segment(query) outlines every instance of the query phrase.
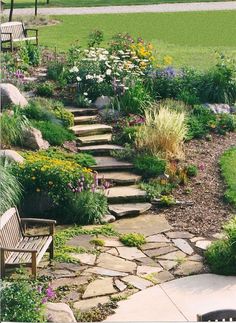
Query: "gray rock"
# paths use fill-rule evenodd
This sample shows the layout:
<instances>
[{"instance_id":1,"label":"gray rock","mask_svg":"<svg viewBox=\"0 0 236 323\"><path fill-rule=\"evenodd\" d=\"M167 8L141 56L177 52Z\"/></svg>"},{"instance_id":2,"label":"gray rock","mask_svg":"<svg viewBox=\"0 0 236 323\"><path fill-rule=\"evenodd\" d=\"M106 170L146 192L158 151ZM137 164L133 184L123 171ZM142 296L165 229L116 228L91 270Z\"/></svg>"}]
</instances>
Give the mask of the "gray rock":
<instances>
[{"instance_id":1,"label":"gray rock","mask_svg":"<svg viewBox=\"0 0 236 323\"><path fill-rule=\"evenodd\" d=\"M117 289L121 292L125 290L127 288L126 284L124 284L121 280L117 279L115 281L115 285Z\"/></svg>"},{"instance_id":2,"label":"gray rock","mask_svg":"<svg viewBox=\"0 0 236 323\"><path fill-rule=\"evenodd\" d=\"M96 256L97 255L86 253L80 253L82 254L76 253L71 253L70 256L76 260L79 260L82 264L93 265L95 264Z\"/></svg>"},{"instance_id":3,"label":"gray rock","mask_svg":"<svg viewBox=\"0 0 236 323\"><path fill-rule=\"evenodd\" d=\"M56 279L52 281L51 286L53 289L57 289L58 287L69 286L79 286L87 283L88 282L88 278L84 276L78 276L80 277L68 278L62 278Z\"/></svg>"},{"instance_id":4,"label":"gray rock","mask_svg":"<svg viewBox=\"0 0 236 323\"><path fill-rule=\"evenodd\" d=\"M165 234L157 234L149 236L146 239L147 242L150 243L161 243L170 242L170 240L163 235Z\"/></svg>"},{"instance_id":5,"label":"gray rock","mask_svg":"<svg viewBox=\"0 0 236 323\"><path fill-rule=\"evenodd\" d=\"M23 108L24 107L28 104L28 102L25 98L15 86L9 83L2 83L4 84L0 84L1 100L1 108L4 108L10 105L17 105Z\"/></svg>"},{"instance_id":6,"label":"gray rock","mask_svg":"<svg viewBox=\"0 0 236 323\"><path fill-rule=\"evenodd\" d=\"M111 223L115 222L116 220L115 216L114 216L110 214L106 214L106 216L105 214L101 220L101 222L102 224Z\"/></svg>"},{"instance_id":7,"label":"gray rock","mask_svg":"<svg viewBox=\"0 0 236 323\"><path fill-rule=\"evenodd\" d=\"M118 276L127 276L128 274L124 272L121 272L112 270L99 267L90 267L92 268L88 268L84 273L91 273L100 275L105 276L109 276L113 277Z\"/></svg>"},{"instance_id":8,"label":"gray rock","mask_svg":"<svg viewBox=\"0 0 236 323\"><path fill-rule=\"evenodd\" d=\"M102 97L98 97L94 103L94 106L98 109L103 109L109 107L111 103L111 99L107 96L100 96Z\"/></svg>"},{"instance_id":9,"label":"gray rock","mask_svg":"<svg viewBox=\"0 0 236 323\"><path fill-rule=\"evenodd\" d=\"M64 303L47 303L46 306L46 316L48 319L46 320L50 322L61 323L65 323L65 322L69 323L76 322L76 320L72 311L68 305Z\"/></svg>"},{"instance_id":10,"label":"gray rock","mask_svg":"<svg viewBox=\"0 0 236 323\"><path fill-rule=\"evenodd\" d=\"M174 239L182 238L185 239L189 239L193 237L193 235L191 233L183 231L177 231L173 232L167 232L166 234L169 238Z\"/></svg>"},{"instance_id":11,"label":"gray rock","mask_svg":"<svg viewBox=\"0 0 236 323\"><path fill-rule=\"evenodd\" d=\"M177 266L178 262L177 261L169 260L159 260L159 262L164 269L166 270L170 270L176 266Z\"/></svg>"},{"instance_id":12,"label":"gray rock","mask_svg":"<svg viewBox=\"0 0 236 323\"><path fill-rule=\"evenodd\" d=\"M169 245L168 243L160 242L155 242L151 243L147 243L141 246L140 249L144 251L147 250L160 248L161 247L165 247Z\"/></svg>"},{"instance_id":13,"label":"gray rock","mask_svg":"<svg viewBox=\"0 0 236 323\"><path fill-rule=\"evenodd\" d=\"M178 248L185 253L189 255L192 255L194 252L193 248L192 248L186 240L182 239L173 239L173 241L176 247Z\"/></svg>"},{"instance_id":14,"label":"gray rock","mask_svg":"<svg viewBox=\"0 0 236 323\"><path fill-rule=\"evenodd\" d=\"M80 301L74 303L73 306L74 309L79 310L82 312L87 311L94 307L98 306L99 304L103 304L101 305L108 303L110 299L109 298L108 296L103 296L101 297L97 297L89 299L84 300L80 300Z\"/></svg>"},{"instance_id":15,"label":"gray rock","mask_svg":"<svg viewBox=\"0 0 236 323\"><path fill-rule=\"evenodd\" d=\"M168 247L163 247L155 249L147 250L145 252L146 255L150 257L156 257L172 252L178 250L175 247L171 246L166 246Z\"/></svg>"},{"instance_id":16,"label":"gray rock","mask_svg":"<svg viewBox=\"0 0 236 323\"><path fill-rule=\"evenodd\" d=\"M20 154L13 150L9 150L7 149L5 150L0 150L0 157L4 157L11 161L13 161L19 163L23 163L24 161L24 159Z\"/></svg>"},{"instance_id":17,"label":"gray rock","mask_svg":"<svg viewBox=\"0 0 236 323\"><path fill-rule=\"evenodd\" d=\"M113 278L108 277L108 278L97 279L91 282L87 287L82 297L84 299L92 297L109 295L117 292L113 285Z\"/></svg>"},{"instance_id":18,"label":"gray rock","mask_svg":"<svg viewBox=\"0 0 236 323\"><path fill-rule=\"evenodd\" d=\"M150 209L152 205L149 203L130 203L128 204L120 204L110 205L109 207L109 211L115 215L116 217L131 216L135 216L144 213Z\"/></svg>"},{"instance_id":19,"label":"gray rock","mask_svg":"<svg viewBox=\"0 0 236 323\"><path fill-rule=\"evenodd\" d=\"M211 245L212 241L206 240L200 240L198 241L197 241L195 245L197 246L195 247L201 248L199 249L205 250Z\"/></svg>"},{"instance_id":20,"label":"gray rock","mask_svg":"<svg viewBox=\"0 0 236 323\"><path fill-rule=\"evenodd\" d=\"M104 268L122 272L130 273L134 273L136 269L137 265L134 262L117 257L110 254L105 253L101 253L103 254L100 254L97 260L97 266Z\"/></svg>"},{"instance_id":21,"label":"gray rock","mask_svg":"<svg viewBox=\"0 0 236 323\"><path fill-rule=\"evenodd\" d=\"M186 254L181 251L176 251L163 255L161 255L157 258L160 258L166 260L172 260L177 261L186 257Z\"/></svg>"},{"instance_id":22,"label":"gray rock","mask_svg":"<svg viewBox=\"0 0 236 323\"><path fill-rule=\"evenodd\" d=\"M137 275L139 276L148 275L153 273L157 273L163 270L164 269L160 266L156 266L154 267L152 266L142 265L137 267Z\"/></svg>"},{"instance_id":23,"label":"gray rock","mask_svg":"<svg viewBox=\"0 0 236 323\"><path fill-rule=\"evenodd\" d=\"M118 253L119 251L119 256L126 259L131 260L137 259L140 258L145 257L145 254L138 249L139 248L133 247L117 247Z\"/></svg>"},{"instance_id":24,"label":"gray rock","mask_svg":"<svg viewBox=\"0 0 236 323\"><path fill-rule=\"evenodd\" d=\"M196 274L202 271L204 267L202 263L200 262L191 261L187 261L183 263L175 270L174 274L178 275L183 276L194 274Z\"/></svg>"},{"instance_id":25,"label":"gray rock","mask_svg":"<svg viewBox=\"0 0 236 323\"><path fill-rule=\"evenodd\" d=\"M195 254L187 258L188 260L195 261L203 261L203 257L197 254Z\"/></svg>"},{"instance_id":26,"label":"gray rock","mask_svg":"<svg viewBox=\"0 0 236 323\"><path fill-rule=\"evenodd\" d=\"M50 145L49 144L46 140L43 139L41 131L35 128L32 127L24 131L23 136L23 143L24 147L29 148L35 150L48 149Z\"/></svg>"},{"instance_id":27,"label":"gray rock","mask_svg":"<svg viewBox=\"0 0 236 323\"><path fill-rule=\"evenodd\" d=\"M211 110L213 113L218 114L227 113L228 115L231 111L231 109L229 105L227 104L205 104L205 107Z\"/></svg>"},{"instance_id":28,"label":"gray rock","mask_svg":"<svg viewBox=\"0 0 236 323\"><path fill-rule=\"evenodd\" d=\"M146 289L148 287L154 286L152 285L154 284L150 281L143 278L137 277L139 276L130 275L129 276L122 278L122 282L123 281L141 290Z\"/></svg>"},{"instance_id":29,"label":"gray rock","mask_svg":"<svg viewBox=\"0 0 236 323\"><path fill-rule=\"evenodd\" d=\"M139 258L135 261L140 265L142 265L154 267L159 267L159 264L158 264L152 259L148 257L141 257L143 258Z\"/></svg>"},{"instance_id":30,"label":"gray rock","mask_svg":"<svg viewBox=\"0 0 236 323\"><path fill-rule=\"evenodd\" d=\"M154 273L150 275L152 277L150 277L155 284L160 284L173 279L176 278L168 271L163 271L159 273Z\"/></svg>"}]
</instances>

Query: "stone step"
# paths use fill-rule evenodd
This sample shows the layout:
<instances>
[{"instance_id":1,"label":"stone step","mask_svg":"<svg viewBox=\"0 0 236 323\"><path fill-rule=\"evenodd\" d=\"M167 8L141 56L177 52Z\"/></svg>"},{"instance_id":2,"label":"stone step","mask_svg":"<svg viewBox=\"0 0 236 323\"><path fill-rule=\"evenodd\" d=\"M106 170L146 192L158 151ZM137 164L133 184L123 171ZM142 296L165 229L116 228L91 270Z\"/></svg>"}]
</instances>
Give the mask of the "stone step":
<instances>
[{"instance_id":1,"label":"stone step","mask_svg":"<svg viewBox=\"0 0 236 323\"><path fill-rule=\"evenodd\" d=\"M102 157L98 156L100 157L95 157L96 163L96 165L91 167L94 170L100 171L100 170L104 171L105 170L110 170L128 169L133 168L133 164L128 162L120 161L112 157Z\"/></svg>"},{"instance_id":2,"label":"stone step","mask_svg":"<svg viewBox=\"0 0 236 323\"><path fill-rule=\"evenodd\" d=\"M77 137L77 142L79 146L89 145L100 144L106 144L111 142L112 138L112 134L110 132L109 134L105 134L95 135L89 136Z\"/></svg>"},{"instance_id":3,"label":"stone step","mask_svg":"<svg viewBox=\"0 0 236 323\"><path fill-rule=\"evenodd\" d=\"M97 134L111 133L112 129L112 127L104 124L86 124L84 125L76 125L70 128L76 135L81 136L85 136Z\"/></svg>"},{"instance_id":4,"label":"stone step","mask_svg":"<svg viewBox=\"0 0 236 323\"><path fill-rule=\"evenodd\" d=\"M134 174L130 172L122 171L121 172L117 171L118 172L99 172L98 175L98 179L102 180L103 179L112 183L123 185L135 184L139 182L140 181L142 177L138 175Z\"/></svg>"},{"instance_id":5,"label":"stone step","mask_svg":"<svg viewBox=\"0 0 236 323\"><path fill-rule=\"evenodd\" d=\"M96 108L80 108L68 106L64 107L75 116L81 116L96 115L98 111Z\"/></svg>"},{"instance_id":6,"label":"stone step","mask_svg":"<svg viewBox=\"0 0 236 323\"><path fill-rule=\"evenodd\" d=\"M93 154L96 155L109 153L113 151L117 151L125 149L124 148L120 146L116 145L109 144L105 144L103 145L94 145L88 146L78 147L78 151L81 152L88 152Z\"/></svg>"},{"instance_id":7,"label":"stone step","mask_svg":"<svg viewBox=\"0 0 236 323\"><path fill-rule=\"evenodd\" d=\"M96 121L97 117L96 115L89 115L87 116L75 116L74 119L74 125L83 124L90 123L94 123L92 122Z\"/></svg>"},{"instance_id":8,"label":"stone step","mask_svg":"<svg viewBox=\"0 0 236 323\"><path fill-rule=\"evenodd\" d=\"M105 191L105 195L106 195L110 204L115 204L129 202L127 203L136 202L141 202L146 200L146 192L140 189L136 186L135 185L133 186L126 186L112 187L108 189Z\"/></svg>"},{"instance_id":9,"label":"stone step","mask_svg":"<svg viewBox=\"0 0 236 323\"><path fill-rule=\"evenodd\" d=\"M114 204L109 206L109 210L111 214L118 218L126 216L136 216L144 213L149 210L152 206L150 203L131 203L127 204Z\"/></svg>"}]
</instances>

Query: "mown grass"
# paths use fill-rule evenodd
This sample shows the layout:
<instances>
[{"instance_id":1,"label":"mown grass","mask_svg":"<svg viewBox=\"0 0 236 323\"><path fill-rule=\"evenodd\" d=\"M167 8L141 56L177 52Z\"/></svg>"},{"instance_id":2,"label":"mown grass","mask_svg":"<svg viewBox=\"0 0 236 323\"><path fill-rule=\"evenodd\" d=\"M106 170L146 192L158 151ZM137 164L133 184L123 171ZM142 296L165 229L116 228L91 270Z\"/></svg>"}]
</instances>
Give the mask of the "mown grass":
<instances>
[{"instance_id":1,"label":"mown grass","mask_svg":"<svg viewBox=\"0 0 236 323\"><path fill-rule=\"evenodd\" d=\"M38 0L38 3L39 7L80 7L101 6L124 5L141 5L166 3L197 2L207 2L214 1L212 0L51 0L49 1L49 5L47 5L46 0ZM16 0L14 6L16 8L20 8L33 7L35 2L34 0ZM9 8L10 0L6 0L5 2L6 4L6 8ZM223 1L221 0L214 0L216 2Z\"/></svg>"},{"instance_id":2,"label":"mown grass","mask_svg":"<svg viewBox=\"0 0 236 323\"><path fill-rule=\"evenodd\" d=\"M228 150L221 156L220 163L221 171L225 181L227 188L226 193L225 191L225 196L228 202L232 203L232 204L236 209L236 145L235 147Z\"/></svg>"},{"instance_id":3,"label":"mown grass","mask_svg":"<svg viewBox=\"0 0 236 323\"><path fill-rule=\"evenodd\" d=\"M191 65L201 68L205 68L215 63L215 51L223 52L236 58L236 24L234 23L236 19L236 11L213 11L209 12L149 13L137 14L114 14L73 16L54 16L53 18L61 21L59 25L44 27L40 27L40 44L55 48L60 51L66 51L70 46L78 40L82 46L86 46L88 33L92 30L97 29L102 30L105 35L105 40L109 40L111 36L118 32L129 33L135 36L140 36L154 44L157 58L167 54L173 57L175 66Z\"/></svg>"}]
</instances>

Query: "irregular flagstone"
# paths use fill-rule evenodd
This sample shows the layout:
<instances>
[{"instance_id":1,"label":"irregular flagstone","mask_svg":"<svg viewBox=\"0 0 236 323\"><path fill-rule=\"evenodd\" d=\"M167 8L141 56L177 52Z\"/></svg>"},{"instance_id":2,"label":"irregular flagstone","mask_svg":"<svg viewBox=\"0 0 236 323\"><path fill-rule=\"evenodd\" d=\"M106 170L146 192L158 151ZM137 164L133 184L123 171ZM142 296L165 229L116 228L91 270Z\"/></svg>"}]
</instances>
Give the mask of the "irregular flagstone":
<instances>
[{"instance_id":1,"label":"irregular flagstone","mask_svg":"<svg viewBox=\"0 0 236 323\"><path fill-rule=\"evenodd\" d=\"M97 279L91 282L87 287L82 297L84 299L92 297L109 295L117 292L113 285L113 278L108 277L108 278Z\"/></svg>"},{"instance_id":2,"label":"irregular flagstone","mask_svg":"<svg viewBox=\"0 0 236 323\"><path fill-rule=\"evenodd\" d=\"M57 263L52 267L56 269L60 269L64 270L63 269L72 271L78 273L76 272L80 272L88 268L88 267L83 265L71 263Z\"/></svg>"},{"instance_id":3,"label":"irregular flagstone","mask_svg":"<svg viewBox=\"0 0 236 323\"><path fill-rule=\"evenodd\" d=\"M160 258L166 260L172 260L177 261L182 259L186 257L186 254L181 251L176 251L163 255L162 255L157 258ZM159 262L159 259L158 260Z\"/></svg>"},{"instance_id":4,"label":"irregular flagstone","mask_svg":"<svg viewBox=\"0 0 236 323\"><path fill-rule=\"evenodd\" d=\"M61 302L63 302L67 303L69 301L74 302L79 301L77 300L81 298L81 293L79 293L75 291L71 290L73 291L71 291L64 296L61 300Z\"/></svg>"},{"instance_id":5,"label":"irregular flagstone","mask_svg":"<svg viewBox=\"0 0 236 323\"><path fill-rule=\"evenodd\" d=\"M118 256L119 254L116 248L110 248L112 249L108 249L106 252L113 255Z\"/></svg>"},{"instance_id":6,"label":"irregular flagstone","mask_svg":"<svg viewBox=\"0 0 236 323\"><path fill-rule=\"evenodd\" d=\"M101 305L108 303L110 301L109 296L100 296L102 297L97 297L89 299L84 300L80 300L80 301L74 303L73 306L74 309L79 310L82 312L87 311L94 307L98 306L99 304L103 304Z\"/></svg>"},{"instance_id":7,"label":"irregular flagstone","mask_svg":"<svg viewBox=\"0 0 236 323\"><path fill-rule=\"evenodd\" d=\"M134 216L139 215L149 210L152 206L150 203L128 203L126 204L114 204L109 206L109 211L117 217L130 216Z\"/></svg>"},{"instance_id":8,"label":"irregular flagstone","mask_svg":"<svg viewBox=\"0 0 236 323\"><path fill-rule=\"evenodd\" d=\"M193 255L189 257L188 256L188 260L195 261L203 261L203 257L197 254L195 254Z\"/></svg>"},{"instance_id":9,"label":"irregular flagstone","mask_svg":"<svg viewBox=\"0 0 236 323\"><path fill-rule=\"evenodd\" d=\"M99 236L99 239L102 239L104 242L104 246L107 247L122 247L123 245L121 241L120 242L119 238L113 237L115 238L109 238L101 236Z\"/></svg>"},{"instance_id":10,"label":"irregular flagstone","mask_svg":"<svg viewBox=\"0 0 236 323\"><path fill-rule=\"evenodd\" d=\"M197 241L195 245L197 246L195 247L201 248L199 249L205 250L211 245L212 241L206 240L200 240L198 241Z\"/></svg>"},{"instance_id":11,"label":"irregular flagstone","mask_svg":"<svg viewBox=\"0 0 236 323\"><path fill-rule=\"evenodd\" d=\"M63 269L58 269L53 271L53 275L57 277L58 278L70 277L74 277L76 276L75 273L69 270Z\"/></svg>"},{"instance_id":12,"label":"irregular flagstone","mask_svg":"<svg viewBox=\"0 0 236 323\"><path fill-rule=\"evenodd\" d=\"M226 238L226 237L225 233L221 232L222 233L216 233L212 235L213 238L218 239L222 239Z\"/></svg>"},{"instance_id":13,"label":"irregular flagstone","mask_svg":"<svg viewBox=\"0 0 236 323\"><path fill-rule=\"evenodd\" d=\"M160 242L155 242L153 243L147 243L141 246L140 249L144 251L147 250L160 248L161 247L165 247L170 245L168 243Z\"/></svg>"},{"instance_id":14,"label":"irregular flagstone","mask_svg":"<svg viewBox=\"0 0 236 323\"><path fill-rule=\"evenodd\" d=\"M167 243L171 241L166 237L165 238L164 234L156 234L154 235L153 235L146 237L146 241L149 243Z\"/></svg>"},{"instance_id":15,"label":"irregular flagstone","mask_svg":"<svg viewBox=\"0 0 236 323\"><path fill-rule=\"evenodd\" d=\"M82 254L76 253L71 253L70 256L76 260L79 260L81 263L89 265L93 265L95 264L96 256L97 255L86 253L80 253Z\"/></svg>"},{"instance_id":16,"label":"irregular flagstone","mask_svg":"<svg viewBox=\"0 0 236 323\"><path fill-rule=\"evenodd\" d=\"M199 241L200 240L205 240L205 238L203 237L193 237L195 238L191 238L190 241L194 243L195 242Z\"/></svg>"},{"instance_id":17,"label":"irregular flagstone","mask_svg":"<svg viewBox=\"0 0 236 323\"><path fill-rule=\"evenodd\" d=\"M70 131L71 130L77 135L83 136L90 135L99 134L110 133L112 129L112 127L104 124L80 124L82 125L77 125L70 127Z\"/></svg>"},{"instance_id":18,"label":"irregular flagstone","mask_svg":"<svg viewBox=\"0 0 236 323\"><path fill-rule=\"evenodd\" d=\"M87 115L89 116L83 115L85 116L75 116L74 119L74 123L75 125L80 124L91 122L95 121L97 118L97 116L95 115L89 115L91 116Z\"/></svg>"},{"instance_id":19,"label":"irregular flagstone","mask_svg":"<svg viewBox=\"0 0 236 323\"><path fill-rule=\"evenodd\" d=\"M105 191L105 194L108 199L109 202L112 203L128 202L133 201L141 201L145 200L146 196L146 191L142 190L137 186L133 185L135 186L117 186L109 188Z\"/></svg>"},{"instance_id":20,"label":"irregular flagstone","mask_svg":"<svg viewBox=\"0 0 236 323\"><path fill-rule=\"evenodd\" d=\"M45 315L47 317L49 317L51 322L63 323L65 322L69 323L76 322L76 320L72 311L68 305L64 303L50 303L50 302L46 304Z\"/></svg>"},{"instance_id":21,"label":"irregular flagstone","mask_svg":"<svg viewBox=\"0 0 236 323\"><path fill-rule=\"evenodd\" d=\"M172 241L174 242L175 246L185 253L189 255L192 255L194 252L193 248L192 248L186 240L182 239L173 239Z\"/></svg>"},{"instance_id":22,"label":"irregular flagstone","mask_svg":"<svg viewBox=\"0 0 236 323\"><path fill-rule=\"evenodd\" d=\"M178 262L177 261L169 260L160 260L158 261L165 270L167 270L167 271L172 269L178 265Z\"/></svg>"},{"instance_id":23,"label":"irregular flagstone","mask_svg":"<svg viewBox=\"0 0 236 323\"><path fill-rule=\"evenodd\" d=\"M66 242L66 246L80 247L84 248L88 250L95 250L95 246L89 242L95 237L93 235L79 234L79 235L73 238L72 238Z\"/></svg>"},{"instance_id":24,"label":"irregular flagstone","mask_svg":"<svg viewBox=\"0 0 236 323\"><path fill-rule=\"evenodd\" d=\"M172 252L178 250L174 247L172 246L166 246L168 247L163 247L155 249L147 250L145 250L145 254L150 257L156 257Z\"/></svg>"},{"instance_id":25,"label":"irregular flagstone","mask_svg":"<svg viewBox=\"0 0 236 323\"><path fill-rule=\"evenodd\" d=\"M92 169L97 170L107 170L124 169L128 169L133 168L133 164L128 162L122 161L120 161L112 157L102 157L98 156L100 157L94 157L96 162L96 165L91 167Z\"/></svg>"},{"instance_id":26,"label":"irregular flagstone","mask_svg":"<svg viewBox=\"0 0 236 323\"><path fill-rule=\"evenodd\" d=\"M126 259L131 260L132 260L140 258L145 257L145 254L137 248L135 247L117 247L118 253L119 251L119 256Z\"/></svg>"},{"instance_id":27,"label":"irregular flagstone","mask_svg":"<svg viewBox=\"0 0 236 323\"><path fill-rule=\"evenodd\" d=\"M77 142L82 145L91 144L102 144L111 142L112 138L112 134L101 134L99 135L93 135L89 136L77 137Z\"/></svg>"},{"instance_id":28,"label":"irregular flagstone","mask_svg":"<svg viewBox=\"0 0 236 323\"><path fill-rule=\"evenodd\" d=\"M171 227L166 219L164 215L143 214L136 218L125 218L117 221L112 224L112 227L120 233L128 233L132 232L144 234L145 236L149 236L154 234L163 232L167 231L171 229Z\"/></svg>"},{"instance_id":29,"label":"irregular flagstone","mask_svg":"<svg viewBox=\"0 0 236 323\"><path fill-rule=\"evenodd\" d=\"M100 153L108 153L114 151L119 151L124 149L124 148L118 145L110 144L101 144L99 145L93 145L78 147L78 151L81 152L87 152L98 155Z\"/></svg>"},{"instance_id":30,"label":"irregular flagstone","mask_svg":"<svg viewBox=\"0 0 236 323\"><path fill-rule=\"evenodd\" d=\"M146 289L148 287L154 286L152 282L140 277L132 275L129 275L129 276L122 278L122 282L123 281L141 290Z\"/></svg>"},{"instance_id":31,"label":"irregular flagstone","mask_svg":"<svg viewBox=\"0 0 236 323\"><path fill-rule=\"evenodd\" d=\"M136 261L137 263L141 265L145 265L155 267L159 267L159 264L152 259L148 257L141 257L143 258L138 258Z\"/></svg>"},{"instance_id":32,"label":"irregular flagstone","mask_svg":"<svg viewBox=\"0 0 236 323\"><path fill-rule=\"evenodd\" d=\"M141 276L142 275L148 275L152 273L157 273L163 270L164 269L160 266L155 266L157 267L142 265L137 267L137 275Z\"/></svg>"},{"instance_id":33,"label":"irregular flagstone","mask_svg":"<svg viewBox=\"0 0 236 323\"><path fill-rule=\"evenodd\" d=\"M101 253L103 254L100 254L97 260L97 266L108 269L122 272L133 273L135 272L137 266L134 262L117 257L106 253Z\"/></svg>"},{"instance_id":34,"label":"irregular flagstone","mask_svg":"<svg viewBox=\"0 0 236 323\"><path fill-rule=\"evenodd\" d=\"M172 232L167 232L166 234L169 238L174 239L183 238L188 239L193 238L193 234L189 233L190 232L180 231L176 231Z\"/></svg>"},{"instance_id":35,"label":"irregular flagstone","mask_svg":"<svg viewBox=\"0 0 236 323\"><path fill-rule=\"evenodd\" d=\"M81 116L88 115L93 115L97 113L99 111L95 108L80 108L67 106L64 108L76 116L83 115Z\"/></svg>"},{"instance_id":36,"label":"irregular flagstone","mask_svg":"<svg viewBox=\"0 0 236 323\"><path fill-rule=\"evenodd\" d=\"M185 276L187 275L196 274L202 271L204 268L203 264L201 262L191 261L187 261L183 263L175 270L174 274L177 275Z\"/></svg>"},{"instance_id":37,"label":"irregular flagstone","mask_svg":"<svg viewBox=\"0 0 236 323\"><path fill-rule=\"evenodd\" d=\"M58 287L69 286L74 286L72 285L79 286L85 284L88 282L88 277L82 276L78 276L80 277L70 278L62 278L56 279L52 281L51 286L53 289L57 289Z\"/></svg>"},{"instance_id":38,"label":"irregular flagstone","mask_svg":"<svg viewBox=\"0 0 236 323\"><path fill-rule=\"evenodd\" d=\"M127 287L126 284L123 284L125 283L118 279L115 280L115 285L120 292L124 291Z\"/></svg>"},{"instance_id":39,"label":"irregular flagstone","mask_svg":"<svg viewBox=\"0 0 236 323\"><path fill-rule=\"evenodd\" d=\"M118 271L111 270L99 267L92 267L85 270L85 273L92 273L104 276L126 276L129 274L127 273L126 273Z\"/></svg>"},{"instance_id":40,"label":"irregular flagstone","mask_svg":"<svg viewBox=\"0 0 236 323\"><path fill-rule=\"evenodd\" d=\"M113 183L126 185L131 184L135 184L139 182L140 181L142 177L128 171L119 171L115 172L111 171L107 172L103 171L105 172L99 172L98 175L98 179L101 179L106 180ZM112 212L111 209L110 212ZM116 211L115 209L114 211Z\"/></svg>"},{"instance_id":41,"label":"irregular flagstone","mask_svg":"<svg viewBox=\"0 0 236 323\"><path fill-rule=\"evenodd\" d=\"M165 283L163 282L169 281L175 278L169 271L161 271L163 272L155 273L149 275L151 280L154 282L152 283L158 284Z\"/></svg>"},{"instance_id":42,"label":"irregular flagstone","mask_svg":"<svg viewBox=\"0 0 236 323\"><path fill-rule=\"evenodd\" d=\"M112 299L113 297L119 300L119 299L123 299L123 300L136 293L139 292L139 289L135 288L130 288L128 289L127 289L123 291L112 295L111 298Z\"/></svg>"}]
</instances>

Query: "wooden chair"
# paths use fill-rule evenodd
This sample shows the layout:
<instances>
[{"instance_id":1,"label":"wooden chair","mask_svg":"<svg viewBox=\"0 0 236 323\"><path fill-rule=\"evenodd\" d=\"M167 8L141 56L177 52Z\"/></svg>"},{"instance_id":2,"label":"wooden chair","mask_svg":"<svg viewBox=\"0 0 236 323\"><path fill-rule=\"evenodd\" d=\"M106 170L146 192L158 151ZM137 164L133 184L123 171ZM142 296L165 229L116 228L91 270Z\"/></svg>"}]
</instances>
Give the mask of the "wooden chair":
<instances>
[{"instance_id":1,"label":"wooden chair","mask_svg":"<svg viewBox=\"0 0 236 323\"><path fill-rule=\"evenodd\" d=\"M197 321L202 322L235 322L236 320L236 310L228 309L224 309L226 310L220 310L214 311L201 315L197 315Z\"/></svg>"},{"instance_id":2,"label":"wooden chair","mask_svg":"<svg viewBox=\"0 0 236 323\"><path fill-rule=\"evenodd\" d=\"M55 230L56 220L48 220L32 218L20 218L16 208L11 208L0 217L0 241L1 263L1 277L5 277L5 267L8 266L15 267L23 264L32 268L32 275L36 277L37 266L40 261L47 250L49 250L50 255L50 259L52 259L54 254L53 237ZM49 233L40 235L27 235L25 231L27 222L28 223L47 224L49 227Z\"/></svg>"},{"instance_id":3,"label":"wooden chair","mask_svg":"<svg viewBox=\"0 0 236 323\"><path fill-rule=\"evenodd\" d=\"M8 43L10 44L9 50L13 51L13 46L14 42L18 42L35 40L35 45L39 46L38 45L38 29L29 28L25 28L23 23L21 22L8 22L0 24L1 42L1 49L3 49L3 44ZM35 36L29 36L28 32L30 31L34 31L35 32Z\"/></svg>"}]
</instances>

